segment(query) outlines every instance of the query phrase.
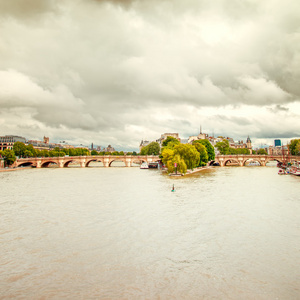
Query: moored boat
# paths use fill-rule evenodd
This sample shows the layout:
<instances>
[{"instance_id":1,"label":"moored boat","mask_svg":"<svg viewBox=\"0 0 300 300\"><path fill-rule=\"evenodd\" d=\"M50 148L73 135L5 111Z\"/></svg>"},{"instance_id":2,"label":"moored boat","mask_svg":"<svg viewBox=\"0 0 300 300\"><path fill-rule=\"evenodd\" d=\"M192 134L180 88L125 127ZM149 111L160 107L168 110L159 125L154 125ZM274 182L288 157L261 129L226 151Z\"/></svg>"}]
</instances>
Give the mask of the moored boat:
<instances>
[{"instance_id":1,"label":"moored boat","mask_svg":"<svg viewBox=\"0 0 300 300\"><path fill-rule=\"evenodd\" d=\"M287 170L288 174L299 176L300 176L300 163L299 161L295 161Z\"/></svg>"},{"instance_id":2,"label":"moored boat","mask_svg":"<svg viewBox=\"0 0 300 300\"><path fill-rule=\"evenodd\" d=\"M149 167L147 163L148 162L143 162L140 167L140 169L148 169Z\"/></svg>"},{"instance_id":3,"label":"moored boat","mask_svg":"<svg viewBox=\"0 0 300 300\"><path fill-rule=\"evenodd\" d=\"M287 174L285 170L281 169L278 171L278 175L286 175Z\"/></svg>"}]
</instances>

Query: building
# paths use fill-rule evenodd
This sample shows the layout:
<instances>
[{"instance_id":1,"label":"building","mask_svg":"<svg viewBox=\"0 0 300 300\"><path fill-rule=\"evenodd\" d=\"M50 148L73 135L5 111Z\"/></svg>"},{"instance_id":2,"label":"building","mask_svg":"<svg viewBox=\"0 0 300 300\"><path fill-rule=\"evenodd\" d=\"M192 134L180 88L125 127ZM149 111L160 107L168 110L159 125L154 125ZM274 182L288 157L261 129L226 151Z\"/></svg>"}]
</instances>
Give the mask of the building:
<instances>
[{"instance_id":1,"label":"building","mask_svg":"<svg viewBox=\"0 0 300 300\"><path fill-rule=\"evenodd\" d=\"M208 134L202 133L202 128L200 125L200 133L198 135L194 136L189 136L188 141L189 144L192 144L193 141L203 139L208 139Z\"/></svg>"},{"instance_id":2,"label":"building","mask_svg":"<svg viewBox=\"0 0 300 300\"><path fill-rule=\"evenodd\" d=\"M108 145L108 147L103 149L104 152L112 152L110 153L117 151L110 145Z\"/></svg>"},{"instance_id":3,"label":"building","mask_svg":"<svg viewBox=\"0 0 300 300\"><path fill-rule=\"evenodd\" d=\"M288 147L289 146L269 146L267 149L267 153L270 155L287 155L289 154Z\"/></svg>"},{"instance_id":4,"label":"building","mask_svg":"<svg viewBox=\"0 0 300 300\"><path fill-rule=\"evenodd\" d=\"M179 139L179 134L177 133L165 133L160 135L162 136L158 139L155 141L159 143L160 147L162 147L162 144L165 139L167 139L168 136L169 138L169 136L174 138L178 140L180 143L181 141L180 137Z\"/></svg>"},{"instance_id":5,"label":"building","mask_svg":"<svg viewBox=\"0 0 300 300\"><path fill-rule=\"evenodd\" d=\"M275 139L274 141L274 145L275 147L280 146L281 148L281 140L279 139Z\"/></svg>"},{"instance_id":6,"label":"building","mask_svg":"<svg viewBox=\"0 0 300 300\"><path fill-rule=\"evenodd\" d=\"M141 152L141 149L146 146L150 144L150 142L146 140L142 140L139 146L139 152Z\"/></svg>"},{"instance_id":7,"label":"building","mask_svg":"<svg viewBox=\"0 0 300 300\"><path fill-rule=\"evenodd\" d=\"M20 142L25 143L26 141L27 140L23 137L10 135L5 135L7 136L0 136L0 150L4 150L8 149L12 150L15 142Z\"/></svg>"}]
</instances>

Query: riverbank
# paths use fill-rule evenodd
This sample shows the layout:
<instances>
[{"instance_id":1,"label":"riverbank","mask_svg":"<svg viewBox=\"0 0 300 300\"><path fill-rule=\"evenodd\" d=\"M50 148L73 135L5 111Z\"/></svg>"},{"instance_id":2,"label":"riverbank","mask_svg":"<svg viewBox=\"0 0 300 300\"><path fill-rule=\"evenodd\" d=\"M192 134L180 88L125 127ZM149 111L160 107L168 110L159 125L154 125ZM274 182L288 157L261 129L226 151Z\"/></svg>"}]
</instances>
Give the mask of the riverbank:
<instances>
[{"instance_id":1,"label":"riverbank","mask_svg":"<svg viewBox=\"0 0 300 300\"><path fill-rule=\"evenodd\" d=\"M177 173L170 173L169 176L173 176L176 177L180 176L184 176L192 174L205 170L212 168L211 166L206 166L204 167L199 167L192 170L187 170L187 173L185 174L179 173L175 174Z\"/></svg>"},{"instance_id":2,"label":"riverbank","mask_svg":"<svg viewBox=\"0 0 300 300\"><path fill-rule=\"evenodd\" d=\"M18 167L20 168L0 168L0 172L7 172L16 171L30 169L33 167L21 167L23 168Z\"/></svg>"}]
</instances>

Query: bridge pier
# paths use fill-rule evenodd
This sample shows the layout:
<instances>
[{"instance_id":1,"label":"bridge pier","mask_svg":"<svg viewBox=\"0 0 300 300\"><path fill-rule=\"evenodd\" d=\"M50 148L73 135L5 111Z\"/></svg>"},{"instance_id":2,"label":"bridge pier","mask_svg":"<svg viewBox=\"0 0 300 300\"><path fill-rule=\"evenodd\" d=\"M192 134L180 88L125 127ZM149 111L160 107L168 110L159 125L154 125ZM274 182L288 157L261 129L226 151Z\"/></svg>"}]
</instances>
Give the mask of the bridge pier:
<instances>
[{"instance_id":1,"label":"bridge pier","mask_svg":"<svg viewBox=\"0 0 300 300\"><path fill-rule=\"evenodd\" d=\"M239 167L240 165L241 167L245 165L244 164L243 158L238 158Z\"/></svg>"},{"instance_id":2,"label":"bridge pier","mask_svg":"<svg viewBox=\"0 0 300 300\"><path fill-rule=\"evenodd\" d=\"M103 163L104 167L108 168L109 166L109 158L107 157L105 157Z\"/></svg>"}]
</instances>

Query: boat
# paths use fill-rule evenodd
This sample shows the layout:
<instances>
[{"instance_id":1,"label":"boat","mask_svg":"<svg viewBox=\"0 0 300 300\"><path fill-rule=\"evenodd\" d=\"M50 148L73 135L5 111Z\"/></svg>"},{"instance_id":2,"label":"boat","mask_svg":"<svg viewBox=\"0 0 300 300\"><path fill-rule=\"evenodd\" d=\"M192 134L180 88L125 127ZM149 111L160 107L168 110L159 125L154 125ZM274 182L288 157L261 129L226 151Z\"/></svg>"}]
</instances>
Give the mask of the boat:
<instances>
[{"instance_id":1,"label":"boat","mask_svg":"<svg viewBox=\"0 0 300 300\"><path fill-rule=\"evenodd\" d=\"M148 165L149 168L158 168L158 162L150 162Z\"/></svg>"},{"instance_id":2,"label":"boat","mask_svg":"<svg viewBox=\"0 0 300 300\"><path fill-rule=\"evenodd\" d=\"M294 175L296 176L300 176L300 161L295 161L287 170L288 174Z\"/></svg>"},{"instance_id":3,"label":"boat","mask_svg":"<svg viewBox=\"0 0 300 300\"><path fill-rule=\"evenodd\" d=\"M248 165L251 166L260 166L260 163L256 161L250 161Z\"/></svg>"},{"instance_id":4,"label":"boat","mask_svg":"<svg viewBox=\"0 0 300 300\"><path fill-rule=\"evenodd\" d=\"M143 162L140 167L140 169L148 169L149 167L147 163L148 162Z\"/></svg>"},{"instance_id":5,"label":"boat","mask_svg":"<svg viewBox=\"0 0 300 300\"><path fill-rule=\"evenodd\" d=\"M285 170L281 169L278 171L278 175L286 175L287 174Z\"/></svg>"}]
</instances>

